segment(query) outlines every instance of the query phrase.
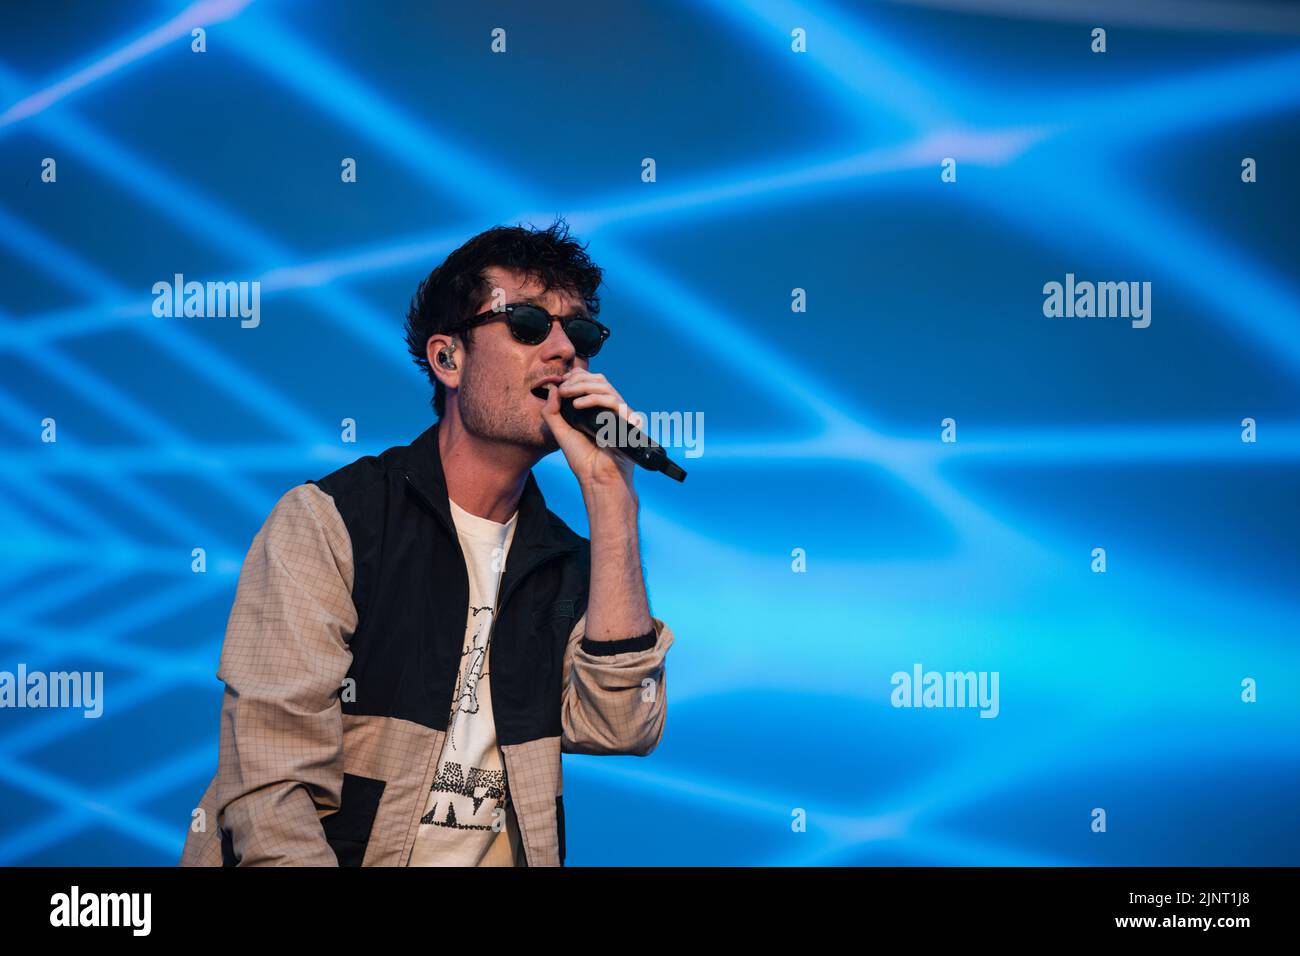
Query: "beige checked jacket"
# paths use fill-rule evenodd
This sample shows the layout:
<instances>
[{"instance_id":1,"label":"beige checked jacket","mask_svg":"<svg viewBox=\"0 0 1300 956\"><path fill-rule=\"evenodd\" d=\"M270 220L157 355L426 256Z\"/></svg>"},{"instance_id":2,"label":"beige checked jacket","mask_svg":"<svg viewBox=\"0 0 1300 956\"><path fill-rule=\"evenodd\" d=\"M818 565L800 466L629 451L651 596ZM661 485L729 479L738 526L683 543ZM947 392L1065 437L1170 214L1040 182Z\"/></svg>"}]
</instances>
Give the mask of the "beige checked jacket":
<instances>
[{"instance_id":1,"label":"beige checked jacket","mask_svg":"<svg viewBox=\"0 0 1300 956\"><path fill-rule=\"evenodd\" d=\"M446 506L434 426L413 443L360 461L320 481L296 485L280 498L252 542L240 576L216 676L225 683L221 712L218 768L194 812L179 865L407 866L444 742L451 699L448 670L460 654L434 648L423 617L392 611L405 602L451 621L444 633L462 635L467 604L453 588L443 603L395 579L386 597L383 561L400 566L373 541L402 542L402 561L419 564L418 541L434 540L428 515L411 511L413 497ZM656 617L653 636L599 643L585 638L585 610L574 623L564 616L577 610L553 574L534 587L510 634L494 630L494 700L508 793L520 826L522 866L563 866L566 850L561 753L645 756L655 749L664 732L667 702L665 657L674 636ZM531 475L516 534L566 541L582 555L590 551L544 507ZM553 572L568 552L546 552L538 544L534 563ZM366 596L353 592L361 582L354 544L365 550ZM509 563L529 558L526 544L512 546ZM384 521L390 530L367 539L365 528ZM362 612L374 619L363 637L357 634ZM401 497L403 480L421 494ZM502 700L498 700L497 669L502 668ZM585 608L585 585L576 603Z\"/></svg>"}]
</instances>

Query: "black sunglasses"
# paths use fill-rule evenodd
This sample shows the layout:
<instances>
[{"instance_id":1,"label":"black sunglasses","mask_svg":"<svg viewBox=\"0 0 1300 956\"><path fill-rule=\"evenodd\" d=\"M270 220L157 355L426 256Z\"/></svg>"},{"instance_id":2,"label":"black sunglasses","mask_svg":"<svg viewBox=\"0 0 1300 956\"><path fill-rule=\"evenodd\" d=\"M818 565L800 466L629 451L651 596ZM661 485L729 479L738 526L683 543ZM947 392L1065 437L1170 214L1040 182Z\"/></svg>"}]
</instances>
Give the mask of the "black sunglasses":
<instances>
[{"instance_id":1,"label":"black sunglasses","mask_svg":"<svg viewBox=\"0 0 1300 956\"><path fill-rule=\"evenodd\" d=\"M504 316L513 337L523 344L536 345L544 342L550 333L552 322L558 320L578 355L587 359L596 354L610 334L610 330L593 318L583 315L554 317L539 306L525 303L506 304L501 310L492 309L479 314L455 327L447 330L445 334L453 334Z\"/></svg>"}]
</instances>

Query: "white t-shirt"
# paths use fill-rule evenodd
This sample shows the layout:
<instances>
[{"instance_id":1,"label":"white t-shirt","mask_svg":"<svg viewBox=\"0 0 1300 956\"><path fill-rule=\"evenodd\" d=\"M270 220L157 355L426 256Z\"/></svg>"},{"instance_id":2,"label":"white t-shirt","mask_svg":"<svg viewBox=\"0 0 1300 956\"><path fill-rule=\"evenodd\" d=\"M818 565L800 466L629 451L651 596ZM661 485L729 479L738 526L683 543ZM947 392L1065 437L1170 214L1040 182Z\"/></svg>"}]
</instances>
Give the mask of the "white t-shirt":
<instances>
[{"instance_id":1,"label":"white t-shirt","mask_svg":"<svg viewBox=\"0 0 1300 956\"><path fill-rule=\"evenodd\" d=\"M502 524L468 513L451 500L450 508L467 565L470 598L462 657L446 738L409 863L413 866L513 866L520 856L518 825L513 806L507 807L507 784L504 765L497 742L490 695L490 635L500 581L519 514ZM492 830L494 820L501 820L500 830Z\"/></svg>"}]
</instances>

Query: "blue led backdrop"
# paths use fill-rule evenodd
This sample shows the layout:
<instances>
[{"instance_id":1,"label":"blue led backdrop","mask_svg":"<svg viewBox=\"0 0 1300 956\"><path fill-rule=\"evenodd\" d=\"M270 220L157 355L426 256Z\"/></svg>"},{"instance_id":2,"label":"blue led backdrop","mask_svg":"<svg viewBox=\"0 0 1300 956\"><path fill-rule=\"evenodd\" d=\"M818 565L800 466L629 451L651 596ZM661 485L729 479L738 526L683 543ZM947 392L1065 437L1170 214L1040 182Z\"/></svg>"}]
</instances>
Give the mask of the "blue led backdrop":
<instances>
[{"instance_id":1,"label":"blue led backdrop","mask_svg":"<svg viewBox=\"0 0 1300 956\"><path fill-rule=\"evenodd\" d=\"M684 485L638 473L645 568L654 613L672 625L666 734L649 757L564 757L569 865L1248 865L1300 863L1300 377L1300 8L1282 3L1093 4L992 0L617 3L72 2L4 4L0 39L0 671L101 673L99 708L0 708L0 864L173 865L216 760L221 685L214 674L241 564L269 509L289 487L413 438L431 424L430 387L405 351L401 322L418 281L464 240L496 224L566 222L606 273L600 318L615 331L595 363L637 410L675 413L695 428ZM155 284L181 281L259 283L256 316L157 316ZM587 523L577 485L557 454L535 469L549 506L582 533ZM978 695L961 706L929 674L973 674Z\"/></svg>"}]
</instances>

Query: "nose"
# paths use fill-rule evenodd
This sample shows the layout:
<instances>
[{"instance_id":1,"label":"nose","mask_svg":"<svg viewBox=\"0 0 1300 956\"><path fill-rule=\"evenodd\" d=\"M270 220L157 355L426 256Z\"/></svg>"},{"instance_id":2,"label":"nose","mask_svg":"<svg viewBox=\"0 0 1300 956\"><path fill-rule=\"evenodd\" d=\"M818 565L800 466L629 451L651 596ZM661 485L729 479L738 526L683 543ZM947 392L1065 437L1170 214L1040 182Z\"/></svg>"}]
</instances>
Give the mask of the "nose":
<instances>
[{"instance_id":1,"label":"nose","mask_svg":"<svg viewBox=\"0 0 1300 956\"><path fill-rule=\"evenodd\" d=\"M567 368L576 358L576 351L572 343L564 332L562 324L558 321L553 321L548 336L541 345L541 358L547 362L563 362Z\"/></svg>"}]
</instances>

